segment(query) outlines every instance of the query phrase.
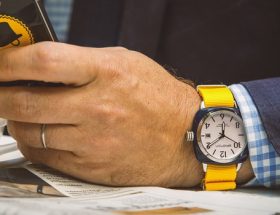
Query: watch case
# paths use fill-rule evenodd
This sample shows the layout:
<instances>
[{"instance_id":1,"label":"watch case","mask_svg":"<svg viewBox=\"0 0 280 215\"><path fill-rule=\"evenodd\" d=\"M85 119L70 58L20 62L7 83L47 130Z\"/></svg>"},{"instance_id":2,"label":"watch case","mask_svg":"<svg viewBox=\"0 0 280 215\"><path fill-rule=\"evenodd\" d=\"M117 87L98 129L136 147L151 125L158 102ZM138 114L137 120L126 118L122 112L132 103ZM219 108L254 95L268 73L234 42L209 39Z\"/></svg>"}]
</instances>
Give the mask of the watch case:
<instances>
[{"instance_id":1,"label":"watch case","mask_svg":"<svg viewBox=\"0 0 280 215\"><path fill-rule=\"evenodd\" d=\"M243 163L248 157L248 149L247 145L246 147L242 153L237 157L235 159L225 163L224 162L220 162L214 161L202 152L199 146L198 140L200 129L201 122L202 122L210 115L215 112L220 111L227 110L225 111L230 111L236 114L242 119L241 115L238 109L236 108L226 108L216 107L214 108L204 108L199 110L195 116L192 129L194 133L194 137L193 146L196 157L201 163L208 164L228 165L233 164Z\"/></svg>"}]
</instances>

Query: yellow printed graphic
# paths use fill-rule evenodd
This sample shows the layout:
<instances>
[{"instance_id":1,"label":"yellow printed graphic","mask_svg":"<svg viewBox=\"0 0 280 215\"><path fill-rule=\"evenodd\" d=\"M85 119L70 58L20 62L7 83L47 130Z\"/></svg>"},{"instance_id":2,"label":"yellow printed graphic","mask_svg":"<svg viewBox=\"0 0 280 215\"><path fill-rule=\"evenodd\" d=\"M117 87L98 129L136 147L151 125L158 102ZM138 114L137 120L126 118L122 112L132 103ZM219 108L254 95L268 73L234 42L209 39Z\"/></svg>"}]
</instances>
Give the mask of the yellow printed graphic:
<instances>
[{"instance_id":1,"label":"yellow printed graphic","mask_svg":"<svg viewBox=\"0 0 280 215\"><path fill-rule=\"evenodd\" d=\"M0 50L5 48L14 47L29 45L34 43L34 39L32 33L24 23L17 19L9 16L3 15L0 14Z\"/></svg>"}]
</instances>

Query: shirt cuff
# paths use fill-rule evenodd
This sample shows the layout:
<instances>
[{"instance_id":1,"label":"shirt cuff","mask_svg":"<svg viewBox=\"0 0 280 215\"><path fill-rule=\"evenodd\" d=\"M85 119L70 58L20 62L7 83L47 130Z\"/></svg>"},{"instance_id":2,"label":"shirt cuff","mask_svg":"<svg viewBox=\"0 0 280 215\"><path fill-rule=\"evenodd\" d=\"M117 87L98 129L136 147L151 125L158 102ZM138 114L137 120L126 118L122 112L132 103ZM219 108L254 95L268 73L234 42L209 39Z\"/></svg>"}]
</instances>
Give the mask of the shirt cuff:
<instances>
[{"instance_id":1,"label":"shirt cuff","mask_svg":"<svg viewBox=\"0 0 280 215\"><path fill-rule=\"evenodd\" d=\"M280 158L271 144L268 138L257 109L250 95L244 86L240 84L230 85L230 88L235 98L237 104L240 110L241 115L243 119L246 134L248 145L250 159L251 163L255 176L256 177L245 185L251 186L255 186L262 185L267 187L271 187L280 186Z\"/></svg>"}]
</instances>

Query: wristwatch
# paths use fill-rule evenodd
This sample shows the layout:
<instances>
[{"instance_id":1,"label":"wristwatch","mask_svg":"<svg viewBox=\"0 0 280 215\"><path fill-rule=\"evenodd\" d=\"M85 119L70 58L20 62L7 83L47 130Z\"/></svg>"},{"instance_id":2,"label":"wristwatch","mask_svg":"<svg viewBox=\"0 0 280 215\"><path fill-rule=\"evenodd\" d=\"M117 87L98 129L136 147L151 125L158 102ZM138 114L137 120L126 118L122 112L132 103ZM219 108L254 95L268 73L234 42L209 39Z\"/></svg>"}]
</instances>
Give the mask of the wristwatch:
<instances>
[{"instance_id":1,"label":"wristwatch","mask_svg":"<svg viewBox=\"0 0 280 215\"><path fill-rule=\"evenodd\" d=\"M193 131L187 132L187 137L188 141L193 141L196 158L202 163L205 176L202 182L202 187L206 190L230 190L236 188L236 179L237 173L241 166L248 156L247 142L242 118L233 96L229 88L224 85L199 85L197 90L203 100L200 110L196 114L193 124Z\"/></svg>"}]
</instances>

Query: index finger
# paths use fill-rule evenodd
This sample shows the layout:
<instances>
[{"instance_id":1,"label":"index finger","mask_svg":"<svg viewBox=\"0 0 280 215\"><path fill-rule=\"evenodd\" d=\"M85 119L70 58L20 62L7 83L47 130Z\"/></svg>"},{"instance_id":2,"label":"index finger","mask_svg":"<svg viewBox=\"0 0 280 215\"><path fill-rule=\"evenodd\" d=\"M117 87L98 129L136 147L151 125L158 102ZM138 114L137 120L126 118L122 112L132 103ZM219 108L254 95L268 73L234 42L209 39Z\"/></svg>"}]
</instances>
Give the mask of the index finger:
<instances>
[{"instance_id":1,"label":"index finger","mask_svg":"<svg viewBox=\"0 0 280 215\"><path fill-rule=\"evenodd\" d=\"M96 62L98 59L98 55L94 49L86 48L70 45L60 43L48 42L44 42L29 46L18 48L12 48L4 50L0 52L0 82L6 82L24 80L30 80L47 82L60 83L77 86L84 85L91 82L96 78L98 69L96 67Z\"/></svg>"}]
</instances>

